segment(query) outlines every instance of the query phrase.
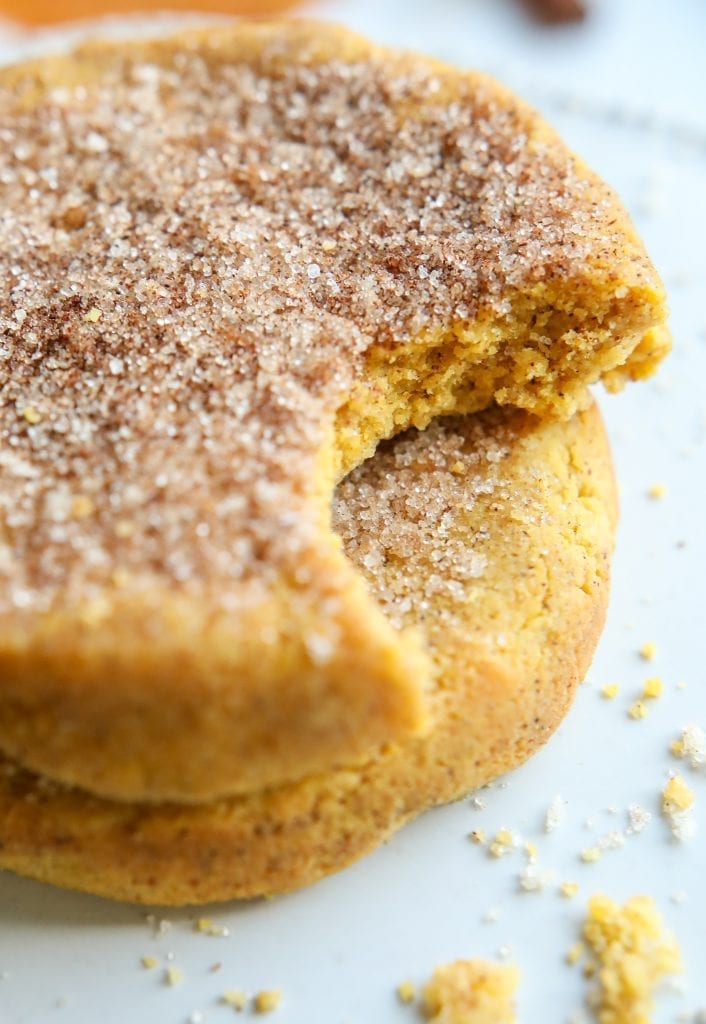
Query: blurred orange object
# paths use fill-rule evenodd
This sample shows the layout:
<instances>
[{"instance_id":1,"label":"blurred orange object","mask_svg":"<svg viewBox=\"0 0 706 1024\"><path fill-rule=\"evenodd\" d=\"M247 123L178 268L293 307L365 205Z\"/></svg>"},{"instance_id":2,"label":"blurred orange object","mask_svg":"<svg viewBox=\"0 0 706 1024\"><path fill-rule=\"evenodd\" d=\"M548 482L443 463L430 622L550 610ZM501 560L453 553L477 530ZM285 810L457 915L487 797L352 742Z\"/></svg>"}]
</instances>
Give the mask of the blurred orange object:
<instances>
[{"instance_id":1,"label":"blurred orange object","mask_svg":"<svg viewBox=\"0 0 706 1024\"><path fill-rule=\"evenodd\" d=\"M124 15L159 10L185 12L205 12L255 16L265 16L280 13L296 5L296 0L161 0L83 0L0 0L0 15L28 24L37 25L107 14Z\"/></svg>"}]
</instances>

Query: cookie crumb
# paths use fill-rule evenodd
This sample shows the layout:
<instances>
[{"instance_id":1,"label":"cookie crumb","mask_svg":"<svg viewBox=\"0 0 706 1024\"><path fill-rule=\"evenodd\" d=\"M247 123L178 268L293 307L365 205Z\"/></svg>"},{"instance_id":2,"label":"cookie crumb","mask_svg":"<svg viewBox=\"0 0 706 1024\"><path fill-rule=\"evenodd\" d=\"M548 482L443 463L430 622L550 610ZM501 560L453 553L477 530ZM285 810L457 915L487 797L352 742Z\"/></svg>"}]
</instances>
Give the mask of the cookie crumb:
<instances>
[{"instance_id":1,"label":"cookie crumb","mask_svg":"<svg viewBox=\"0 0 706 1024\"><path fill-rule=\"evenodd\" d=\"M97 307L93 307L85 313L83 317L83 320L88 323L96 323L100 320L102 313Z\"/></svg>"},{"instance_id":2,"label":"cookie crumb","mask_svg":"<svg viewBox=\"0 0 706 1024\"><path fill-rule=\"evenodd\" d=\"M501 965L483 960L460 960L437 968L423 992L425 1012L431 1024L510 1024L516 1023L516 1010L515 997L520 974L514 965L506 964Z\"/></svg>"},{"instance_id":3,"label":"cookie crumb","mask_svg":"<svg viewBox=\"0 0 706 1024\"><path fill-rule=\"evenodd\" d=\"M214 922L209 918L205 917L201 917L194 923L194 929L199 932L211 936L224 937L228 937L230 933L229 929L225 926L220 925Z\"/></svg>"},{"instance_id":4,"label":"cookie crumb","mask_svg":"<svg viewBox=\"0 0 706 1024\"><path fill-rule=\"evenodd\" d=\"M667 491L666 486L660 482L655 482L648 488L648 496L654 500L658 500L664 497Z\"/></svg>"},{"instance_id":5,"label":"cookie crumb","mask_svg":"<svg viewBox=\"0 0 706 1024\"><path fill-rule=\"evenodd\" d=\"M244 991L231 989L224 991L220 998L220 1002L233 1008L238 1011L240 1011L244 1009L247 1003L247 997Z\"/></svg>"},{"instance_id":6,"label":"cookie crumb","mask_svg":"<svg viewBox=\"0 0 706 1024\"><path fill-rule=\"evenodd\" d=\"M280 990L262 990L256 994L253 1000L253 1007L256 1013L262 1014L272 1012L280 1005L282 998L282 994Z\"/></svg>"},{"instance_id":7,"label":"cookie crumb","mask_svg":"<svg viewBox=\"0 0 706 1024\"><path fill-rule=\"evenodd\" d=\"M656 646L652 641L648 641L639 649L639 654L642 659L648 661L652 661L656 655Z\"/></svg>"},{"instance_id":8,"label":"cookie crumb","mask_svg":"<svg viewBox=\"0 0 706 1024\"><path fill-rule=\"evenodd\" d=\"M576 895L579 889L579 883L566 881L559 884L559 893L563 898L570 899Z\"/></svg>"},{"instance_id":9,"label":"cookie crumb","mask_svg":"<svg viewBox=\"0 0 706 1024\"><path fill-rule=\"evenodd\" d=\"M694 794L685 782L682 776L678 775L674 775L669 780L663 792L662 806L666 813L674 810L683 811L690 809L693 805L694 801Z\"/></svg>"},{"instance_id":10,"label":"cookie crumb","mask_svg":"<svg viewBox=\"0 0 706 1024\"><path fill-rule=\"evenodd\" d=\"M615 683L610 684L604 684L601 689L601 694L605 699L610 700L614 699L618 695L619 689L619 684Z\"/></svg>"},{"instance_id":11,"label":"cookie crumb","mask_svg":"<svg viewBox=\"0 0 706 1024\"><path fill-rule=\"evenodd\" d=\"M580 860L584 863L594 863L601 859L602 853L601 849L597 846L585 848L580 852Z\"/></svg>"},{"instance_id":12,"label":"cookie crumb","mask_svg":"<svg viewBox=\"0 0 706 1024\"><path fill-rule=\"evenodd\" d=\"M141 957L140 962L143 968L148 970L152 970L157 966L158 962L157 958L152 955L145 955Z\"/></svg>"},{"instance_id":13,"label":"cookie crumb","mask_svg":"<svg viewBox=\"0 0 706 1024\"><path fill-rule=\"evenodd\" d=\"M695 723L688 723L682 730L680 737L671 744L670 749L672 754L677 758L685 760L692 769L702 768L706 763L706 735L701 727Z\"/></svg>"},{"instance_id":14,"label":"cookie crumb","mask_svg":"<svg viewBox=\"0 0 706 1024\"><path fill-rule=\"evenodd\" d=\"M164 980L165 984L171 987L175 987L181 984L183 980L183 973L181 969L173 966L170 966L165 969L164 976Z\"/></svg>"},{"instance_id":15,"label":"cookie crumb","mask_svg":"<svg viewBox=\"0 0 706 1024\"><path fill-rule=\"evenodd\" d=\"M636 1024L650 1020L655 988L660 980L666 975L682 970L680 951L673 937L665 931L653 901L647 896L635 896L621 906L600 893L589 899L587 916L583 928L583 936L594 956L593 972L597 977L597 986L591 994L591 1003L601 1024Z\"/></svg>"},{"instance_id":16,"label":"cookie crumb","mask_svg":"<svg viewBox=\"0 0 706 1024\"><path fill-rule=\"evenodd\" d=\"M411 980L405 980L398 985L396 990L399 1001L404 1004L411 1004L416 998L416 986Z\"/></svg>"},{"instance_id":17,"label":"cookie crumb","mask_svg":"<svg viewBox=\"0 0 706 1024\"><path fill-rule=\"evenodd\" d=\"M664 688L662 678L654 676L656 677L650 677L645 681L643 691L643 698L648 699L655 699L662 695Z\"/></svg>"},{"instance_id":18,"label":"cookie crumb","mask_svg":"<svg viewBox=\"0 0 706 1024\"><path fill-rule=\"evenodd\" d=\"M508 828L501 828L496 834L488 849L489 854L495 858L500 858L504 856L514 848L516 844L516 839L513 833Z\"/></svg>"},{"instance_id":19,"label":"cookie crumb","mask_svg":"<svg viewBox=\"0 0 706 1024\"><path fill-rule=\"evenodd\" d=\"M647 708L643 701L639 700L631 705L627 713L630 718L636 720L644 719L647 715Z\"/></svg>"},{"instance_id":20,"label":"cookie crumb","mask_svg":"<svg viewBox=\"0 0 706 1024\"><path fill-rule=\"evenodd\" d=\"M585 947L583 943L577 940L567 951L566 956L566 962L572 966L579 962L585 954Z\"/></svg>"},{"instance_id":21,"label":"cookie crumb","mask_svg":"<svg viewBox=\"0 0 706 1024\"><path fill-rule=\"evenodd\" d=\"M668 822L673 836L678 841L683 842L692 838L695 830L692 812L694 803L694 793L679 774L671 776L662 792L661 811Z\"/></svg>"}]
</instances>

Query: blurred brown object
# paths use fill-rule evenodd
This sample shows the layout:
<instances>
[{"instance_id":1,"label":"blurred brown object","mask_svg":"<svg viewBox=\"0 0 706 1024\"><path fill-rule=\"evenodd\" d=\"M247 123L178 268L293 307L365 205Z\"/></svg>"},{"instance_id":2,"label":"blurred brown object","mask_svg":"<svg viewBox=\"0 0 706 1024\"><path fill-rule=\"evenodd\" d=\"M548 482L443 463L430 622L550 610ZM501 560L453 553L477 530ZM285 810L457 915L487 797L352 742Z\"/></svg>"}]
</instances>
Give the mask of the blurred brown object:
<instances>
[{"instance_id":1,"label":"blurred brown object","mask_svg":"<svg viewBox=\"0 0 706 1024\"><path fill-rule=\"evenodd\" d=\"M161 0L82 0L0 0L0 15L28 25L40 25L110 14L121 15L162 10L172 12L204 12L254 16L267 16L280 13L295 6L297 0Z\"/></svg>"},{"instance_id":2,"label":"blurred brown object","mask_svg":"<svg viewBox=\"0 0 706 1024\"><path fill-rule=\"evenodd\" d=\"M587 12L586 5L582 0L521 0L524 6L535 19L546 24L559 24L582 21L586 16Z\"/></svg>"}]
</instances>

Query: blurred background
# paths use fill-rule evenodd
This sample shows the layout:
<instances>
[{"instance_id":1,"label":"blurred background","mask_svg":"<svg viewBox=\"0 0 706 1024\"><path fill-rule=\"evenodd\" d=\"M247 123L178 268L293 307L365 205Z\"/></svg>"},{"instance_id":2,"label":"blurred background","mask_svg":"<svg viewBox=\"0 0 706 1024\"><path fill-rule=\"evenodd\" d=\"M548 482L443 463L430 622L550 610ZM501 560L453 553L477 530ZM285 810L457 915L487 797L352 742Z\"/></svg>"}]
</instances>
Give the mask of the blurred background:
<instances>
[{"instance_id":1,"label":"blurred background","mask_svg":"<svg viewBox=\"0 0 706 1024\"><path fill-rule=\"evenodd\" d=\"M215 12L224 14L266 17L305 5L294 0L165 0L161 2L157 0L0 0L0 13L25 25L43 25L83 18L94 17L102 13L123 15L154 10ZM550 24L557 24L580 20L585 16L587 0L517 0L530 15L540 21Z\"/></svg>"}]
</instances>

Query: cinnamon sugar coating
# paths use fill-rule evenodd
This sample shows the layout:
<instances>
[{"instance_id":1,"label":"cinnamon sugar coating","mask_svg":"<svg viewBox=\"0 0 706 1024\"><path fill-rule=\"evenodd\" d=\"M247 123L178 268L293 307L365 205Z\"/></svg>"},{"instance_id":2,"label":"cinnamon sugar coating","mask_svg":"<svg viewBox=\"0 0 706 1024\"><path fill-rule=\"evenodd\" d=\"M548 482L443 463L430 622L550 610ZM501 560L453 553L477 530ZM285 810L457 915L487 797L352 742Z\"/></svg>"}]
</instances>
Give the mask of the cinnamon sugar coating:
<instances>
[{"instance_id":1,"label":"cinnamon sugar coating","mask_svg":"<svg viewBox=\"0 0 706 1024\"><path fill-rule=\"evenodd\" d=\"M372 450L380 438L443 412L479 408L493 399L568 414L583 398L583 385L603 374L639 374L663 349L651 330L665 317L659 283L616 200L524 105L486 78L376 48L337 28L295 23L229 28L154 42L103 45L0 72L0 667L7 682L0 712L0 746L29 765L70 781L91 784L107 795L202 798L283 781L422 727L426 658L401 640L364 593L359 577L337 551L326 521L334 480ZM350 672L368 680L354 695ZM223 714L201 709L216 697ZM116 747L103 743L107 719Z\"/></svg>"},{"instance_id":2,"label":"cinnamon sugar coating","mask_svg":"<svg viewBox=\"0 0 706 1024\"><path fill-rule=\"evenodd\" d=\"M407 738L361 761L290 784L223 801L191 807L106 801L19 770L16 764L0 758L0 866L66 886L142 902L182 904L274 893L306 885L358 858L423 809L453 799L517 765L546 740L564 715L595 648L605 613L615 517L615 491L606 439L595 406L564 423L540 421L518 411L504 410L441 421L392 441L336 489L334 520L348 554L388 614L399 624L417 628L427 641L435 682L429 697L433 725L425 737Z\"/></svg>"}]
</instances>

